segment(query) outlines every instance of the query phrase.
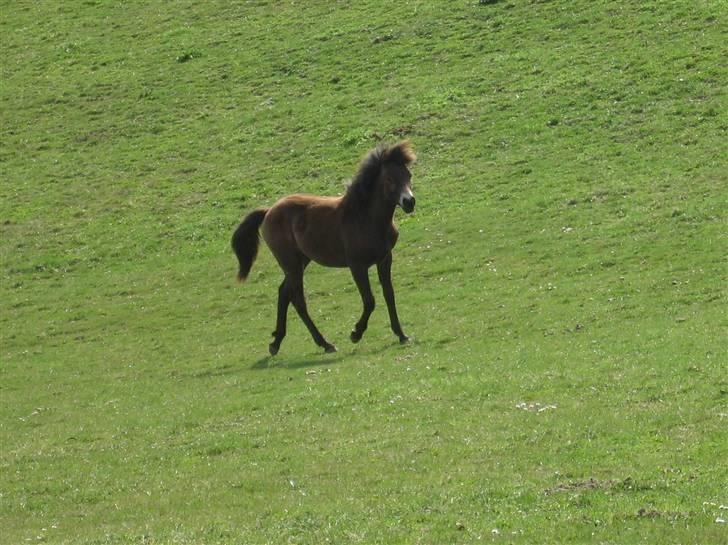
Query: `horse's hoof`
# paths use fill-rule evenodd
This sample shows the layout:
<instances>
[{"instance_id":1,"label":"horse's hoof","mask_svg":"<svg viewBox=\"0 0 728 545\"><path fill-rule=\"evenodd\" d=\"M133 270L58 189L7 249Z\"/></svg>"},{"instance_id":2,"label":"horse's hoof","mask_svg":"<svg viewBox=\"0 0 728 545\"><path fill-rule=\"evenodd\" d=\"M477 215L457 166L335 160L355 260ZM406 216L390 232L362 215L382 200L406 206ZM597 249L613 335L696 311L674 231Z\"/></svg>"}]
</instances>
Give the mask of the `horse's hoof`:
<instances>
[{"instance_id":1,"label":"horse's hoof","mask_svg":"<svg viewBox=\"0 0 728 545\"><path fill-rule=\"evenodd\" d=\"M279 346L274 345L276 344L271 343L269 346L269 351L271 355L271 356L275 356L278 352L279 350Z\"/></svg>"},{"instance_id":2,"label":"horse's hoof","mask_svg":"<svg viewBox=\"0 0 728 545\"><path fill-rule=\"evenodd\" d=\"M329 344L325 346L324 345L325 353L333 353L337 352L336 346Z\"/></svg>"},{"instance_id":3,"label":"horse's hoof","mask_svg":"<svg viewBox=\"0 0 728 545\"><path fill-rule=\"evenodd\" d=\"M358 332L354 329L351 333L350 337L352 342L354 343L358 343L361 339L363 335L362 333L356 333Z\"/></svg>"},{"instance_id":4,"label":"horse's hoof","mask_svg":"<svg viewBox=\"0 0 728 545\"><path fill-rule=\"evenodd\" d=\"M410 340L410 338L406 335L401 335L399 340L400 342L400 344L407 344Z\"/></svg>"}]
</instances>

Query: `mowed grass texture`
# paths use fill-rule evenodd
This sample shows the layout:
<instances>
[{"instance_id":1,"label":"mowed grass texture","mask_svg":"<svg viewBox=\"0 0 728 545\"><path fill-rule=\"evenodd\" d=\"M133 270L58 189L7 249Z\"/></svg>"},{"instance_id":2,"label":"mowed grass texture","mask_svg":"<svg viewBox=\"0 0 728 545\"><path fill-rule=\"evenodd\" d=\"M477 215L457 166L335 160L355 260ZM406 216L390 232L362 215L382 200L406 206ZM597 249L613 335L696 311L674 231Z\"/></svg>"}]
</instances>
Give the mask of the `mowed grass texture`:
<instances>
[{"instance_id":1,"label":"mowed grass texture","mask_svg":"<svg viewBox=\"0 0 728 545\"><path fill-rule=\"evenodd\" d=\"M503 1L488 2L3 2L0 11L1 174L0 179L0 544L557 543L726 543L728 533L726 338L726 6L724 2ZM414 340L402 347L391 333L375 274L371 274L378 305L361 344L347 341L362 304L348 272L311 266L305 278L312 318L340 352L324 356L293 311L279 356L267 358L280 271L264 246L246 284L237 285L229 237L243 214L293 192L339 194L369 147L410 138L420 158L413 171L418 206L414 216L395 215L402 235L395 251L393 276L403 328Z\"/></svg>"}]
</instances>

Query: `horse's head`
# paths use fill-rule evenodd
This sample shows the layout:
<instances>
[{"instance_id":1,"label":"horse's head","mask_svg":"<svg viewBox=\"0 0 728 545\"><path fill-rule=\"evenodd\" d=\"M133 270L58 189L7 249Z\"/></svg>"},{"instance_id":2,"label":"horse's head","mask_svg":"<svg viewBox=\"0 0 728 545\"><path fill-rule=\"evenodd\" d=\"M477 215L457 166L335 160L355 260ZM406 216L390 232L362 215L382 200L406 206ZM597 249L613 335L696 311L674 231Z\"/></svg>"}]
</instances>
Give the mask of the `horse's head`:
<instances>
[{"instance_id":1,"label":"horse's head","mask_svg":"<svg viewBox=\"0 0 728 545\"><path fill-rule=\"evenodd\" d=\"M386 200L400 206L408 214L414 211L415 199L412 189L411 176L408 166L416 160L416 156L409 141L405 141L386 149L382 156L381 185Z\"/></svg>"}]
</instances>

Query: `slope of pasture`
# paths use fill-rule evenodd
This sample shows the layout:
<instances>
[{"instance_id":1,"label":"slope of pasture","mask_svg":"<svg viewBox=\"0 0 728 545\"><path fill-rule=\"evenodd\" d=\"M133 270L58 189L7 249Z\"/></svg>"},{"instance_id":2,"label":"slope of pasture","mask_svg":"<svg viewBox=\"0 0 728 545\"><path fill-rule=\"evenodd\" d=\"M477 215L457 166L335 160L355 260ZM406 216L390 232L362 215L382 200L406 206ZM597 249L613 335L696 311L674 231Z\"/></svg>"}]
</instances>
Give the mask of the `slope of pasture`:
<instances>
[{"instance_id":1,"label":"slope of pasture","mask_svg":"<svg viewBox=\"0 0 728 545\"><path fill-rule=\"evenodd\" d=\"M721 2L505 1L239 2L2 2L0 197L0 543L149 544L188 543L718 543L726 539L726 343L725 297L726 133L725 5ZM391 333L375 279L378 306L362 343L351 346L347 336L360 311L359 298L347 271L309 267L306 283L311 315L340 352L322 355L292 311L280 355L266 358L280 272L264 246L246 284L237 286L228 237L245 212L293 192L339 194L364 153L378 141L411 138L421 158L413 173L419 209L411 216L396 215L402 236L395 252L394 279L403 326L414 342L400 347Z\"/></svg>"}]
</instances>

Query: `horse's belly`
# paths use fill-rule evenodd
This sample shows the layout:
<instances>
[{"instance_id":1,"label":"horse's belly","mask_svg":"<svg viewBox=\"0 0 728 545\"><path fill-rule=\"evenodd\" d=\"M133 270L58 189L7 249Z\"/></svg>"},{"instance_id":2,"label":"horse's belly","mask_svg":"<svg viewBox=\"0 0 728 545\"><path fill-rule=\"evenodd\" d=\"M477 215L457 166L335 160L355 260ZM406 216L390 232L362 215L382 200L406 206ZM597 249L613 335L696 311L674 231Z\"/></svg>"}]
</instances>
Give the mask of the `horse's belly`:
<instances>
[{"instance_id":1,"label":"horse's belly","mask_svg":"<svg viewBox=\"0 0 728 545\"><path fill-rule=\"evenodd\" d=\"M292 222L292 229L296 244L302 253L312 260L322 265L330 267L346 267L345 255L340 234L340 224L335 205L336 199L318 199L308 206L301 209Z\"/></svg>"},{"instance_id":2,"label":"horse's belly","mask_svg":"<svg viewBox=\"0 0 728 545\"><path fill-rule=\"evenodd\" d=\"M301 237L301 239L297 240L299 247L303 253L313 261L321 265L329 267L346 267L347 265L343 252L329 244L325 244L325 239L319 239L308 243L305 237Z\"/></svg>"}]
</instances>

